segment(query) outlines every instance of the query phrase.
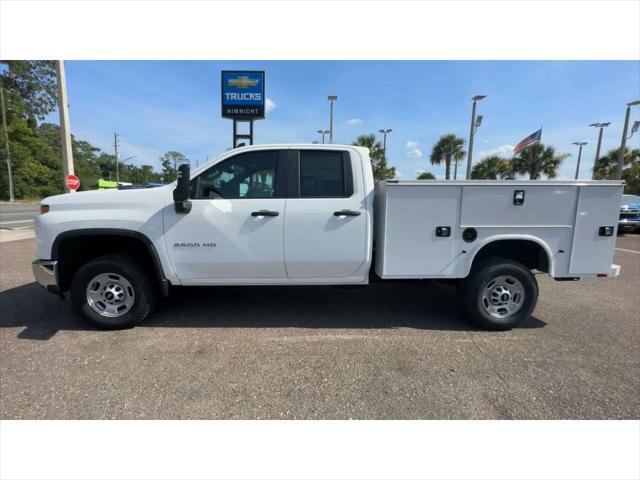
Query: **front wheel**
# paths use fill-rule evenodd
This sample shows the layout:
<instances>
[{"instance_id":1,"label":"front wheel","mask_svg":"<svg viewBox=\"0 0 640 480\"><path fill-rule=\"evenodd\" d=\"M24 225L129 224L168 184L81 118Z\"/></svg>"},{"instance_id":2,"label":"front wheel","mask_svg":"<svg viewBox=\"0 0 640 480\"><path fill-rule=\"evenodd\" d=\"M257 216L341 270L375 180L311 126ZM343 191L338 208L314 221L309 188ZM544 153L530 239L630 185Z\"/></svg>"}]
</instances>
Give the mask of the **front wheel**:
<instances>
[{"instance_id":1,"label":"front wheel","mask_svg":"<svg viewBox=\"0 0 640 480\"><path fill-rule=\"evenodd\" d=\"M538 287L536 279L529 269L517 262L502 258L489 258L473 268L469 276L460 283L462 305L468 317L475 323L484 328L494 330L508 330L521 324L530 317L536 305L538 296Z\"/></svg>"},{"instance_id":2,"label":"front wheel","mask_svg":"<svg viewBox=\"0 0 640 480\"><path fill-rule=\"evenodd\" d=\"M147 273L130 257L115 254L102 256L92 260L80 268L73 279L71 287L71 298L73 306L95 325L101 328L112 329L127 328L135 326L148 316L155 304L155 293Z\"/></svg>"}]
</instances>

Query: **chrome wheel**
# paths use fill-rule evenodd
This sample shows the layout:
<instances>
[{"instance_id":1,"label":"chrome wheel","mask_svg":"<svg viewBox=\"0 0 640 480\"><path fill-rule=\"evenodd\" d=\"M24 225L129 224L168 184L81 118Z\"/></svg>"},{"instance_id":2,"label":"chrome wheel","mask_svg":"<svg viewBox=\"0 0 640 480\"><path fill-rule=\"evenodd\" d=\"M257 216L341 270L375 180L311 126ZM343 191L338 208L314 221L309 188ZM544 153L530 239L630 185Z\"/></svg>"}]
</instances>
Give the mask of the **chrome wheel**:
<instances>
[{"instance_id":1,"label":"chrome wheel","mask_svg":"<svg viewBox=\"0 0 640 480\"><path fill-rule=\"evenodd\" d=\"M482 292L482 304L485 311L491 316L502 319L510 317L517 313L523 306L525 298L525 293L523 284L513 276L503 275L490 280L484 288Z\"/></svg>"},{"instance_id":2,"label":"chrome wheel","mask_svg":"<svg viewBox=\"0 0 640 480\"><path fill-rule=\"evenodd\" d=\"M89 282L86 291L86 300L91 309L102 316L112 318L119 317L127 313L133 306L135 299L135 293L131 284L126 278L121 275L113 273L104 273L96 276Z\"/></svg>"}]
</instances>

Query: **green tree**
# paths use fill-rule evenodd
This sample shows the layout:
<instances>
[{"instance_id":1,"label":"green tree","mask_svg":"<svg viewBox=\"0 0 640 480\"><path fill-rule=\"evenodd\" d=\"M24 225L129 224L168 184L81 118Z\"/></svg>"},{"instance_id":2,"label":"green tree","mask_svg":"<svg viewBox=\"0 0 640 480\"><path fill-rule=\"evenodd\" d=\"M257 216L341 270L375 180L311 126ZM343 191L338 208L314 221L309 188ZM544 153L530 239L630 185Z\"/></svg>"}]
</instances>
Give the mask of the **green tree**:
<instances>
[{"instance_id":1,"label":"green tree","mask_svg":"<svg viewBox=\"0 0 640 480\"><path fill-rule=\"evenodd\" d=\"M452 161L458 162L463 159L466 153L464 149L465 140L452 134L442 135L434 146L430 158L431 165L439 165L445 162L445 178L450 180L450 172Z\"/></svg>"},{"instance_id":2,"label":"green tree","mask_svg":"<svg viewBox=\"0 0 640 480\"><path fill-rule=\"evenodd\" d=\"M115 156L113 155L102 152L95 157L94 164L100 173L100 178L107 180L115 181L116 177Z\"/></svg>"},{"instance_id":3,"label":"green tree","mask_svg":"<svg viewBox=\"0 0 640 480\"><path fill-rule=\"evenodd\" d=\"M430 172L425 171L425 172L420 173L417 177L418 180L434 180L436 179L435 175L434 175Z\"/></svg>"},{"instance_id":4,"label":"green tree","mask_svg":"<svg viewBox=\"0 0 640 480\"><path fill-rule=\"evenodd\" d=\"M565 153L556 153L554 147L545 145L541 143L537 143L526 147L516 156L512 160L513 169L515 173L524 175L529 174L529 180L539 180L543 174L548 178L552 179L557 177L560 164L570 155Z\"/></svg>"},{"instance_id":5,"label":"green tree","mask_svg":"<svg viewBox=\"0 0 640 480\"><path fill-rule=\"evenodd\" d=\"M514 179L515 175L510 161L497 155L493 155L486 158L472 167L471 178L474 179L482 179L495 180L499 179L503 180L508 179Z\"/></svg>"},{"instance_id":6,"label":"green tree","mask_svg":"<svg viewBox=\"0 0 640 480\"><path fill-rule=\"evenodd\" d=\"M353 145L369 148L369 155L372 167L374 179L379 181L394 178L396 173L395 167L388 167L383 148L382 143L376 139L375 134L359 135Z\"/></svg>"},{"instance_id":7,"label":"green tree","mask_svg":"<svg viewBox=\"0 0 640 480\"><path fill-rule=\"evenodd\" d=\"M55 110L57 99L57 90L55 66L54 61L1 60L0 63L6 65L7 69L0 74L0 83L5 92L5 100L7 104L7 109L18 115L28 119L43 119L49 113Z\"/></svg>"},{"instance_id":8,"label":"green tree","mask_svg":"<svg viewBox=\"0 0 640 480\"><path fill-rule=\"evenodd\" d=\"M177 178L177 169L180 164L185 163L190 163L187 157L183 154L177 151L168 151L162 156L160 158L162 169L162 175L164 183L169 183L173 181Z\"/></svg>"},{"instance_id":9,"label":"green tree","mask_svg":"<svg viewBox=\"0 0 640 480\"><path fill-rule=\"evenodd\" d=\"M77 140L73 135L71 136L74 167L74 172L81 180L80 191L93 189L97 187L97 181L101 177L100 172L96 165L96 154L100 150L85 141ZM62 177L61 134L59 126L51 123L44 123L37 127L36 132L49 146L55 158L53 164L48 166L55 170L56 174Z\"/></svg>"},{"instance_id":10,"label":"green tree","mask_svg":"<svg viewBox=\"0 0 640 480\"><path fill-rule=\"evenodd\" d=\"M640 169L640 149L635 149L631 150L625 147L623 174L623 180L625 180L625 193L633 193L638 192L638 183L640 183L640 179L638 179L638 172ZM615 179L617 175L617 169L620 147L610 150L607 154L599 158L593 169L593 175L594 179Z\"/></svg>"},{"instance_id":11,"label":"green tree","mask_svg":"<svg viewBox=\"0 0 640 480\"><path fill-rule=\"evenodd\" d=\"M636 161L631 165L623 171L623 179L625 182L624 192L630 194L640 195L640 161Z\"/></svg>"}]
</instances>

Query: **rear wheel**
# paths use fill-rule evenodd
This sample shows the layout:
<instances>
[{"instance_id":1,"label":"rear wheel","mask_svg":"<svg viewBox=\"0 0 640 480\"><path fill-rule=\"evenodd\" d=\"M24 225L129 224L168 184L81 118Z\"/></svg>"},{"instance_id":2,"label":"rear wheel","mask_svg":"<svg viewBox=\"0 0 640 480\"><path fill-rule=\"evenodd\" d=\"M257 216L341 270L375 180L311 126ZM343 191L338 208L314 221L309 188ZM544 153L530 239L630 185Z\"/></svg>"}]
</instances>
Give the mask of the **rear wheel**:
<instances>
[{"instance_id":1,"label":"rear wheel","mask_svg":"<svg viewBox=\"0 0 640 480\"><path fill-rule=\"evenodd\" d=\"M80 268L74 277L71 287L71 297L74 307L95 325L101 328L114 329L133 327L145 319L154 308L156 296L147 273L131 258L124 255L106 255L92 260Z\"/></svg>"},{"instance_id":2,"label":"rear wheel","mask_svg":"<svg viewBox=\"0 0 640 480\"><path fill-rule=\"evenodd\" d=\"M461 282L460 287L461 300L466 314L475 323L484 328L494 330L507 330L517 326L522 323L530 317L537 303L538 291L537 281L531 271L523 265L512 260L501 258L491 258L483 261L472 269L470 275Z\"/></svg>"}]
</instances>

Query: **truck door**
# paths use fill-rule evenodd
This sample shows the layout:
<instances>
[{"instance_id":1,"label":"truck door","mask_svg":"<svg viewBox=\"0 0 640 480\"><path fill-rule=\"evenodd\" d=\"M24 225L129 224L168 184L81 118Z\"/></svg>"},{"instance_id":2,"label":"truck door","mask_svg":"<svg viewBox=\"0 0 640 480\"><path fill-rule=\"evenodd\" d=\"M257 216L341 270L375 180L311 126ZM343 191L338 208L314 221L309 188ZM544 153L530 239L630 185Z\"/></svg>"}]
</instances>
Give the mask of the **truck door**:
<instances>
[{"instance_id":1,"label":"truck door","mask_svg":"<svg viewBox=\"0 0 640 480\"><path fill-rule=\"evenodd\" d=\"M260 279L285 278L283 243L283 226L284 220L287 150L262 150L242 153L217 163L191 181L191 194L192 210L187 214L176 214L172 204L165 209L164 222L167 251L178 277L187 283L191 279L207 279L224 284L223 279L243 279L242 283L260 282Z\"/></svg>"},{"instance_id":2,"label":"truck door","mask_svg":"<svg viewBox=\"0 0 640 480\"><path fill-rule=\"evenodd\" d=\"M344 278L354 275L367 259L367 218L364 200L364 186L361 173L354 176L354 168L359 168L360 164L352 161L348 151L303 149L290 151L288 196L285 215L284 236L285 264L288 276L292 278Z\"/></svg>"}]
</instances>

